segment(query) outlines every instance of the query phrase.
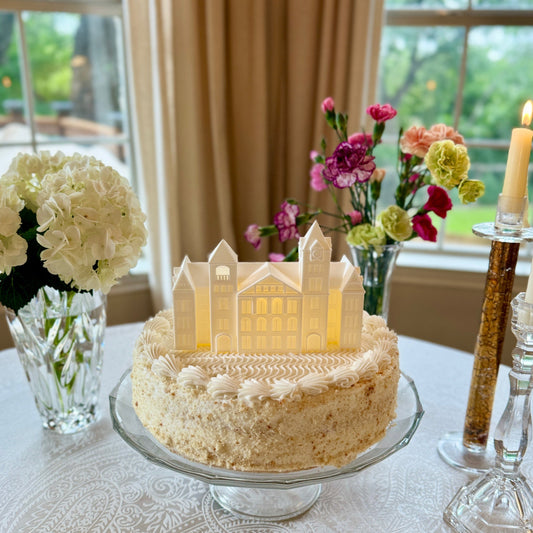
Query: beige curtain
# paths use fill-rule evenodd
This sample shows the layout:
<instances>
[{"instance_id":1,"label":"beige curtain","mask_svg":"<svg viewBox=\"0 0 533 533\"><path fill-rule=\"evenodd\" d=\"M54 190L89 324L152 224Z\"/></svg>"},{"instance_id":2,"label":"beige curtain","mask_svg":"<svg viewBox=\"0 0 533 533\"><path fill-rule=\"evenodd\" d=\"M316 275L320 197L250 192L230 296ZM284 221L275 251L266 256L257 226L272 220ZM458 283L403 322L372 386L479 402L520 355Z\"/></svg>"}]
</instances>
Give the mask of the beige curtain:
<instances>
[{"instance_id":1,"label":"beige curtain","mask_svg":"<svg viewBox=\"0 0 533 533\"><path fill-rule=\"evenodd\" d=\"M135 119L138 127L138 161L149 220L152 287L156 309L170 305L171 267L179 265L186 253L193 261L203 261L221 238L225 238L243 260L264 260L269 251L281 249L273 238L256 251L242 237L250 223L269 224L284 198L293 197L305 202L324 202L309 187L309 150L319 147L320 140L327 130L320 109L321 99L332 95L339 109L348 111L353 129L357 130L364 119L364 108L373 101L375 73L379 46L382 1L348 0L128 0L126 18L133 76Z\"/></svg>"}]
</instances>

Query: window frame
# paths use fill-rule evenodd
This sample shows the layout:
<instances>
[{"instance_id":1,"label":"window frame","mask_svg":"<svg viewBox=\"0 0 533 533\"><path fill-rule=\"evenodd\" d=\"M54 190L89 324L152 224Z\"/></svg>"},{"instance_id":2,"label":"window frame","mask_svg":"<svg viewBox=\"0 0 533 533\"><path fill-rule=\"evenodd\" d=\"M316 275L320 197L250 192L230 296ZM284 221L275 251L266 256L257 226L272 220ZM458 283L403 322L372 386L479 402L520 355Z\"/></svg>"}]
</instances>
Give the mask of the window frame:
<instances>
[{"instance_id":1,"label":"window frame","mask_svg":"<svg viewBox=\"0 0 533 533\"><path fill-rule=\"evenodd\" d=\"M467 8L431 8L387 7L384 0L383 28L387 26L424 27L432 26L463 27L465 32L463 40L458 80L458 97L455 105L453 127L458 128L462 110L468 54L468 42L470 31L478 26L529 26L533 29L533 9L518 9L512 10L477 8L473 6L473 0L468 0ZM421 266L420 257L424 258L424 267L431 268L481 272L486 270L486 258L488 254L488 245L481 242L478 246L445 243L446 229L446 220L444 219L440 227L436 243L410 242L404 246L405 253L400 255L398 263L403 266ZM491 148L499 150L508 150L511 138L511 130L507 139L466 139L467 148ZM527 243L520 252L518 272L522 273L533 256L533 244Z\"/></svg>"},{"instance_id":2,"label":"window frame","mask_svg":"<svg viewBox=\"0 0 533 533\"><path fill-rule=\"evenodd\" d=\"M112 144L123 147L127 154L126 164L130 172L130 182L135 191L139 192L138 172L135 155L135 136L133 130L132 109L133 101L131 91L131 78L130 67L126 52L126 32L123 8L120 0L94 0L90 2L83 0L58 1L54 0L3 0L0 11L15 13L18 39L18 48L20 56L20 67L24 99L24 107L25 119L30 130L30 140L5 142L1 142L0 146L21 146L30 147L35 154L41 145L51 146L64 144L65 141L83 146ZM97 134L93 137L63 137L56 139L47 139L45 143L37 140L38 133L35 118L33 83L23 17L23 12L66 13L85 15L96 15L116 18L119 22L120 28L120 34L117 39L119 64L124 82L124 112L123 131L118 135L111 137Z\"/></svg>"}]
</instances>

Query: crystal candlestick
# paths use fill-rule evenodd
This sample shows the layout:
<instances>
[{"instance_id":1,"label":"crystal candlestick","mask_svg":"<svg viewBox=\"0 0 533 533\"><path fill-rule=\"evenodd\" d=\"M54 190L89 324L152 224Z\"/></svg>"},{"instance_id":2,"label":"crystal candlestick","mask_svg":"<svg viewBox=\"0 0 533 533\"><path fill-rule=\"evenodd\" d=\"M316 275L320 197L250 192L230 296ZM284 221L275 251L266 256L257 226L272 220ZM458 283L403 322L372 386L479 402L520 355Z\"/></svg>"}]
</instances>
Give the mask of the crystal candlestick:
<instances>
[{"instance_id":1,"label":"crystal candlestick","mask_svg":"<svg viewBox=\"0 0 533 533\"><path fill-rule=\"evenodd\" d=\"M508 199L500 195L495 223L484 223L473 226L474 234L492 241L481 316L481 321L474 353L474 362L463 432L458 431L447 433L438 442L438 453L445 462L459 469L476 473L487 471L494 463L494 451L489 440L489 434L495 390L509 311L516 266L520 244L533 238L533 228L523 228L527 203L525 197L520 204L520 213L509 213Z\"/></svg>"},{"instance_id":2,"label":"crystal candlestick","mask_svg":"<svg viewBox=\"0 0 533 533\"><path fill-rule=\"evenodd\" d=\"M531 423L530 410L531 379L533 364L533 304L525 302L525 293L521 293L512 300L513 313L512 330L517 340L516 346L512 353L513 365L509 373L510 393L506 408L496 428L494 436L494 446L496 454L494 467L477 479L461 488L444 512L444 519L455 531L463 533L474 532L500 533L505 532L533 532L533 492L524 476L520 472L520 466L527 448Z\"/></svg>"}]
</instances>

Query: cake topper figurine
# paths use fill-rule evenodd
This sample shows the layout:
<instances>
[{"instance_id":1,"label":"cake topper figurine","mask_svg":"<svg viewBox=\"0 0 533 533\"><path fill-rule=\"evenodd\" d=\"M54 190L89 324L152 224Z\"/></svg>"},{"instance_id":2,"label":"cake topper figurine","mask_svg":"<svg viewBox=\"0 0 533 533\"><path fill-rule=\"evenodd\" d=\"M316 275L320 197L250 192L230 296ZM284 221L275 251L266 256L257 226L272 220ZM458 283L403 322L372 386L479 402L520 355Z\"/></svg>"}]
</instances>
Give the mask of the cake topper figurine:
<instances>
[{"instance_id":1,"label":"cake topper figurine","mask_svg":"<svg viewBox=\"0 0 533 533\"><path fill-rule=\"evenodd\" d=\"M299 242L299 261L278 263L260 262L239 263L236 254L223 239L210 255L207 262L192 262L186 256L180 267L175 268L173 279L173 294L175 345L176 350L195 350L199 348L215 352L272 353L323 351L331 349L360 349L364 293L359 268L353 266L345 256L340 262L331 262L331 239L324 236L316 220Z\"/></svg>"}]
</instances>

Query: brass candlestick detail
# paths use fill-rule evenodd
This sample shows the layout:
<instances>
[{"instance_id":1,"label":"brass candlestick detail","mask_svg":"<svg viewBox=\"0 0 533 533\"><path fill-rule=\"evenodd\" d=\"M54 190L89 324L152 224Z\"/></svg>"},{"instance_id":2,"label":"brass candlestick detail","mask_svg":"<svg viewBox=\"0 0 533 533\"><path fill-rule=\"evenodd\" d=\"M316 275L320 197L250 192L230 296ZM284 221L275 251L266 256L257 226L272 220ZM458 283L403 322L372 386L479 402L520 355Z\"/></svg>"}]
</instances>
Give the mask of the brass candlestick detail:
<instances>
[{"instance_id":1,"label":"brass candlestick detail","mask_svg":"<svg viewBox=\"0 0 533 533\"><path fill-rule=\"evenodd\" d=\"M438 450L442 459L450 465L460 469L472 472L484 472L494 465L494 448L488 446L493 403L511 299L516 265L521 242L533 240L533 229L522 227L527 204L526 200L509 202L509 198L500 195L495 223L478 224L472 228L474 234L492 241L484 293L480 325L474 352L474 362L463 432L453 432L445 434L439 441Z\"/></svg>"},{"instance_id":2,"label":"brass candlestick detail","mask_svg":"<svg viewBox=\"0 0 533 533\"><path fill-rule=\"evenodd\" d=\"M488 272L486 280L480 327L474 353L474 362L463 434L463 443L467 448L477 451L486 447L488 440L494 396L509 310L514 278L520 243L512 243L497 241L492 241Z\"/></svg>"}]
</instances>

